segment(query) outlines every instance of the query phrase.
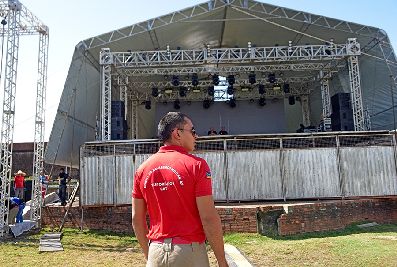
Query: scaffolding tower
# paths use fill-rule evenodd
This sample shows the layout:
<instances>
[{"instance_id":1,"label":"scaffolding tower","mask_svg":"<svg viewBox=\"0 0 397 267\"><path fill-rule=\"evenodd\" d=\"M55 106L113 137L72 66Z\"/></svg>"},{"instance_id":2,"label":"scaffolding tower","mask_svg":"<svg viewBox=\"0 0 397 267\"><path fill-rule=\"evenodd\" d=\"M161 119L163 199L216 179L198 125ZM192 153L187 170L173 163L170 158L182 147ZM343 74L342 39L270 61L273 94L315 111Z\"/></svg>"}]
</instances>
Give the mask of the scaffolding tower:
<instances>
[{"instance_id":1,"label":"scaffolding tower","mask_svg":"<svg viewBox=\"0 0 397 267\"><path fill-rule=\"evenodd\" d=\"M7 39L6 58L4 75L4 91L2 121L1 132L0 177L0 237L3 237L8 230L8 222L9 208L6 204L6 199L10 198L10 190L12 171L12 160L16 89L17 71L19 43L19 37L22 35L39 35L38 73L36 103L35 126L34 149L33 169L34 185L32 196L31 215L31 219L36 222L36 226L40 225L42 196L41 193L41 184L39 178L40 174L43 170L44 142L45 114L45 106L47 79L48 47L49 33L48 27L44 24L31 12L17 0L0 0L0 14L3 18L2 25L5 26L1 31L3 37Z\"/></svg>"}]
</instances>

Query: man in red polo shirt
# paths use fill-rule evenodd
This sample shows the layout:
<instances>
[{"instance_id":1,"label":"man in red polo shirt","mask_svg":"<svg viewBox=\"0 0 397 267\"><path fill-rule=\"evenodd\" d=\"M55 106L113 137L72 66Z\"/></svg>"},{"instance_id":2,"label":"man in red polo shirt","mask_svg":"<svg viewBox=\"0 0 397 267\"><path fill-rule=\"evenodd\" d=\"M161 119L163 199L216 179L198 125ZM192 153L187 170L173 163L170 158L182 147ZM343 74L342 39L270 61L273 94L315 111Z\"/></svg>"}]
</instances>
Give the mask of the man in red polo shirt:
<instances>
[{"instance_id":1,"label":"man in red polo shirt","mask_svg":"<svg viewBox=\"0 0 397 267\"><path fill-rule=\"evenodd\" d=\"M190 154L194 149L197 136L191 120L185 115L179 112L169 112L160 121L158 127L158 134L164 144L157 153L153 155L139 167L135 174L132 198L132 222L135 234L143 250L148 266L193 266L202 267L209 266L208 256L206 251L205 240L207 239L212 248L220 266L228 266L225 258L223 238L221 223L219 216L215 208L212 193L211 172L205 160ZM149 213L150 229L148 229L146 221L146 213Z\"/></svg>"},{"instance_id":2,"label":"man in red polo shirt","mask_svg":"<svg viewBox=\"0 0 397 267\"><path fill-rule=\"evenodd\" d=\"M14 180L14 187L15 197L22 199L24 198L24 186L25 175L26 175L23 171L19 170L18 171L18 172L13 175L15 175Z\"/></svg>"}]
</instances>

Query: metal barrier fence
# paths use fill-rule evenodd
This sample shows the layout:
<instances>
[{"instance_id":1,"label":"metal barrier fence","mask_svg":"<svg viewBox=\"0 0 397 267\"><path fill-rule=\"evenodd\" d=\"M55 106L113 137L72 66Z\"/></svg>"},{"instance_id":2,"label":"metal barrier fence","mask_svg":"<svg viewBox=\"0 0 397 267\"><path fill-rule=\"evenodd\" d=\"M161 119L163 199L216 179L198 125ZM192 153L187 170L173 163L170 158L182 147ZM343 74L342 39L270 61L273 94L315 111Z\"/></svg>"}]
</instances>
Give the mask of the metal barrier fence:
<instances>
[{"instance_id":1,"label":"metal barrier fence","mask_svg":"<svg viewBox=\"0 0 397 267\"><path fill-rule=\"evenodd\" d=\"M198 139L195 154L205 159L211 168L213 180L214 199L218 201L249 201L277 199L284 200L288 199L325 198L397 195L396 140L394 133L384 132L333 132L327 133L268 135L250 135L205 137ZM147 158L158 150L161 145L160 140L149 140L113 141L104 143L94 142L84 144L80 151L80 160L81 182L80 197L81 205L115 205L131 203L131 195L134 172Z\"/></svg>"}]
</instances>

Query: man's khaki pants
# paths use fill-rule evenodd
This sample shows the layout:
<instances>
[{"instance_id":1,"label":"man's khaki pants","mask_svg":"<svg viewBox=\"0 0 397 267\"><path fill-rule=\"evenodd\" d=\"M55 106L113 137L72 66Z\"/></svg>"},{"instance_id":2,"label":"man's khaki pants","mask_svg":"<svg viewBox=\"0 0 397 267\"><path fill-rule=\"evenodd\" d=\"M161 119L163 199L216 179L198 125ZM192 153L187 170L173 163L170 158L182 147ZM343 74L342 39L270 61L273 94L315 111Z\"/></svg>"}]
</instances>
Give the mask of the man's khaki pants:
<instances>
[{"instance_id":1,"label":"man's khaki pants","mask_svg":"<svg viewBox=\"0 0 397 267\"><path fill-rule=\"evenodd\" d=\"M205 243L199 243L195 242L190 244L172 244L172 238L168 239L164 239L164 243L150 243L148 257L147 267L209 267L209 262L207 253Z\"/></svg>"}]
</instances>

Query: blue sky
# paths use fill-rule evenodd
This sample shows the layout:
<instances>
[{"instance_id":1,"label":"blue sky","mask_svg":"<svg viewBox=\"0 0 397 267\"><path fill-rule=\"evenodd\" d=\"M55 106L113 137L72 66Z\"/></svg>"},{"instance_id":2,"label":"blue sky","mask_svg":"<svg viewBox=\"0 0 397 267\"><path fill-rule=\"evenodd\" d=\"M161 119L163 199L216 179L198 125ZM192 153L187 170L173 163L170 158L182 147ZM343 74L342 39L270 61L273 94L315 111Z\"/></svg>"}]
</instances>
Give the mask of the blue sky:
<instances>
[{"instance_id":1,"label":"blue sky","mask_svg":"<svg viewBox=\"0 0 397 267\"><path fill-rule=\"evenodd\" d=\"M46 140L48 140L67 74L75 46L80 41L107 32L204 2L189 0L180 1L174 0L161 1L157 0L136 1L126 0L114 0L110 1L96 0L21 0L21 2L50 28L50 37L48 75L46 129ZM395 0L380 0L376 1L360 0L335 0L331 1L309 0L263 0L263 2L330 17L380 28L386 31L396 52L397 44L397 5ZM34 122L37 69L38 36L21 36L20 46L16 106L14 142L26 142L33 141L34 133Z\"/></svg>"}]
</instances>

